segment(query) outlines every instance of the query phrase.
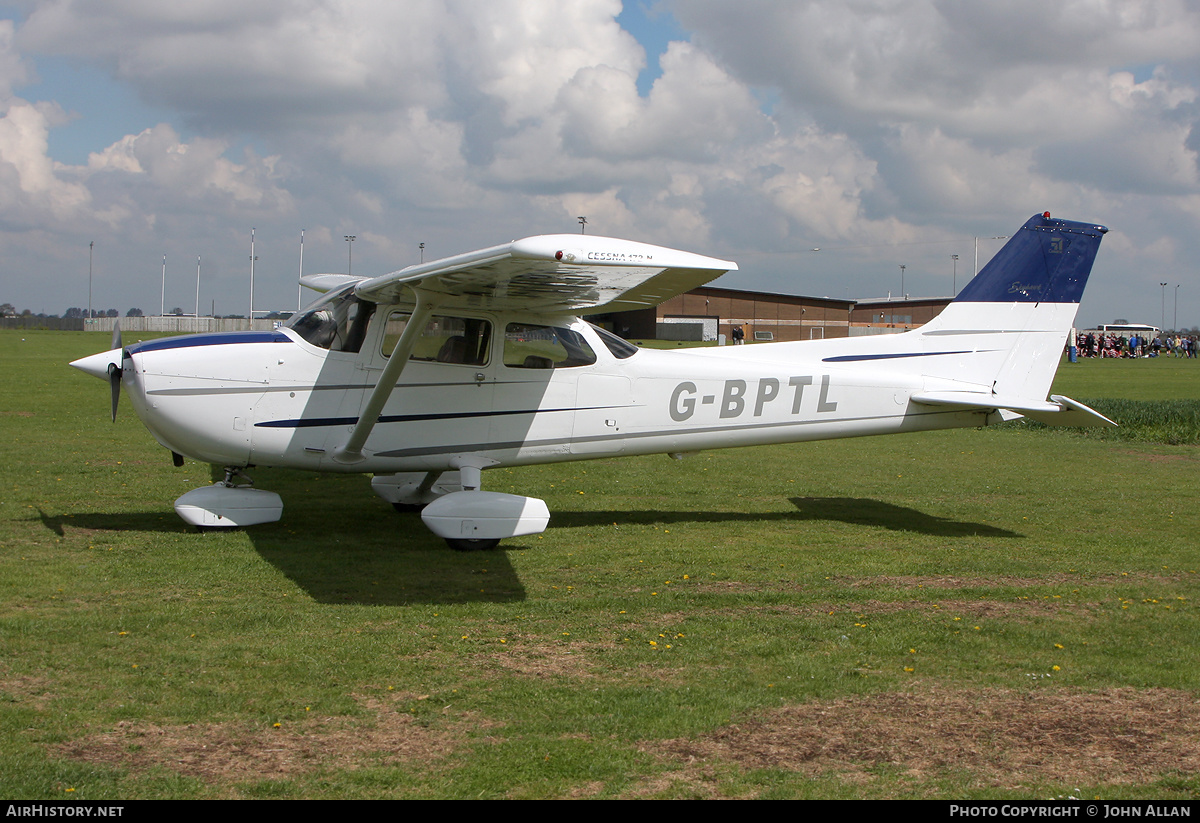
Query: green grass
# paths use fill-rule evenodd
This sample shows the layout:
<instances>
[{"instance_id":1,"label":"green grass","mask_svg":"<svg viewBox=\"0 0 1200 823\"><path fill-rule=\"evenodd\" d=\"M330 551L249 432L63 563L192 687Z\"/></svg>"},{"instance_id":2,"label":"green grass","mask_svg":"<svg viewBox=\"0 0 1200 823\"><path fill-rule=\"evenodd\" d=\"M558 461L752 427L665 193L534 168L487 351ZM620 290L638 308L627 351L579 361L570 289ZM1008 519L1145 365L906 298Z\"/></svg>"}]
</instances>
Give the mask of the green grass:
<instances>
[{"instance_id":1,"label":"green grass","mask_svg":"<svg viewBox=\"0 0 1200 823\"><path fill-rule=\"evenodd\" d=\"M1072 365L1064 358L1057 373L1052 392L1075 398L1082 397L1150 401L1175 400L1200 401L1200 360L1168 357L1133 359L1081 359Z\"/></svg>"},{"instance_id":2,"label":"green grass","mask_svg":"<svg viewBox=\"0 0 1200 823\"><path fill-rule=\"evenodd\" d=\"M1134 699L1200 695L1199 459L1195 446L1142 441L1113 442L1020 429L947 432L706 453L679 462L653 457L501 470L484 475L489 488L544 497L553 515L545 535L506 541L497 553L459 554L370 494L367 478L256 470L256 483L284 497L284 520L245 531L199 535L170 509L176 496L209 480L209 467L190 463L178 470L123 404L117 424L109 422L105 384L65 367L66 361L106 347L102 334L4 332L0 344L9 377L0 391L5 460L0 509L0 793L9 798L262 797L1054 797L1082 790L1087 797L1196 798L1200 783L1186 756L1167 768L1152 759L1163 744L1200 739L1196 720L1164 710L1159 728L1129 709ZM833 720L788 721L788 712L836 712L857 705L863 731L886 728L868 709L883 700L928 699L914 728L938 722L936 701L982 696L998 706L1048 703L1069 721L1088 695L1116 700L1111 722L1141 724L1143 771L1058 777L1035 768L998 778L983 753L1006 746L964 740L962 756L921 765L919 745L877 758L866 744L797 764L768 746L734 745L759 726L792 729L794 741L833 729ZM1194 362L1064 364L1055 392L1144 403L1200 400Z\"/></svg>"},{"instance_id":3,"label":"green grass","mask_svg":"<svg viewBox=\"0 0 1200 823\"><path fill-rule=\"evenodd\" d=\"M1060 367L1052 392L1075 398L1117 423L1117 427L1064 428L1047 430L1100 440L1188 445L1200 445L1200 371L1195 360L1160 357L1135 360L1093 359L1072 364L1064 361ZM1048 429L1041 424L1030 420L1020 420L1005 425L1009 428Z\"/></svg>"}]
</instances>

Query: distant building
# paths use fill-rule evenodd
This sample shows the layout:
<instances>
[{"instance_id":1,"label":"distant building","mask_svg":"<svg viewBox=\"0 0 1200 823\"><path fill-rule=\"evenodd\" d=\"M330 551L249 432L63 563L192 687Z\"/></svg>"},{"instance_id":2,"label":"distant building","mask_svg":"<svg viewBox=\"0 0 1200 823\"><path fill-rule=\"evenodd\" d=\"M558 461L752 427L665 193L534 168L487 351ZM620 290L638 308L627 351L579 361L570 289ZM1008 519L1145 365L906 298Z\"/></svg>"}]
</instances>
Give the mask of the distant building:
<instances>
[{"instance_id":1,"label":"distant building","mask_svg":"<svg viewBox=\"0 0 1200 823\"><path fill-rule=\"evenodd\" d=\"M730 342L734 326L742 326L747 343L820 339L898 332L926 323L948 305L952 298L859 300L790 295L704 286L675 297L654 308L592 316L588 318L628 339L716 340L720 334Z\"/></svg>"},{"instance_id":2,"label":"distant building","mask_svg":"<svg viewBox=\"0 0 1200 823\"><path fill-rule=\"evenodd\" d=\"M889 298L860 300L856 302L851 314L852 327L880 329L886 329L890 331L903 331L923 325L938 315L954 299L949 297L938 298Z\"/></svg>"}]
</instances>

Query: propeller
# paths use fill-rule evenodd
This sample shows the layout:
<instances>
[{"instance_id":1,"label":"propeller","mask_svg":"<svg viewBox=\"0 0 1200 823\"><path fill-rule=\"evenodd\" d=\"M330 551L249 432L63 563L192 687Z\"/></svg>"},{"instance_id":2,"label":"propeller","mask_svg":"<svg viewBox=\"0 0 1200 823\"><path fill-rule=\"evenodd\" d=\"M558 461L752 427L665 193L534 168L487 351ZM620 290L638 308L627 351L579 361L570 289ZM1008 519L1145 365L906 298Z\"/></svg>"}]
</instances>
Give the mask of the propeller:
<instances>
[{"instance_id":1,"label":"propeller","mask_svg":"<svg viewBox=\"0 0 1200 823\"><path fill-rule=\"evenodd\" d=\"M88 374L103 379L107 377L110 385L112 417L115 423L122 380L124 359L129 356L123 348L119 323L114 323L112 341L110 350L73 361L72 366Z\"/></svg>"},{"instance_id":2,"label":"propeller","mask_svg":"<svg viewBox=\"0 0 1200 823\"><path fill-rule=\"evenodd\" d=\"M111 392L111 410L113 423L115 422L120 394L121 382L123 369L115 363L110 363L108 367L108 376ZM111 350L123 349L119 322L114 322Z\"/></svg>"}]
</instances>

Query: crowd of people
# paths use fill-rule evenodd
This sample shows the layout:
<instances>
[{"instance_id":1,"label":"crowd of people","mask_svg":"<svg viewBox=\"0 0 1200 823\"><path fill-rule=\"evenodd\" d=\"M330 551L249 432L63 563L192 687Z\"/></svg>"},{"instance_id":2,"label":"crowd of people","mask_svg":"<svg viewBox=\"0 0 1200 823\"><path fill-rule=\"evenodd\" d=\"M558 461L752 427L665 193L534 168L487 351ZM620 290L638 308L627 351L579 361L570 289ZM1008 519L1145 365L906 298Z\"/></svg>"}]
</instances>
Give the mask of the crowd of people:
<instances>
[{"instance_id":1,"label":"crowd of people","mask_svg":"<svg viewBox=\"0 0 1200 823\"><path fill-rule=\"evenodd\" d=\"M1149 339L1143 336L1133 334L1127 337L1113 332L1079 332L1075 338L1079 357L1113 357L1117 358L1169 356L1191 358L1197 357L1197 335L1162 334Z\"/></svg>"}]
</instances>

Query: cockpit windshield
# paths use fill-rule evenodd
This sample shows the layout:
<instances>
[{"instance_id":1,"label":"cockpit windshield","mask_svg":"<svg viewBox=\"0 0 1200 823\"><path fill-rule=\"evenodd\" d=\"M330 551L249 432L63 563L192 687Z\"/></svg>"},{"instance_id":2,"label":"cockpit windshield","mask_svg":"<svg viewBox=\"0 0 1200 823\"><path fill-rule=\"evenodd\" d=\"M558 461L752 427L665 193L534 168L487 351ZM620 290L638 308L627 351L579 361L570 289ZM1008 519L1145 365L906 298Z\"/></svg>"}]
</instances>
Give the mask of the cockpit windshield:
<instances>
[{"instance_id":1,"label":"cockpit windshield","mask_svg":"<svg viewBox=\"0 0 1200 823\"><path fill-rule=\"evenodd\" d=\"M639 351L638 347L613 333L593 324L590 324L594 330L615 358L624 359L631 357Z\"/></svg>"},{"instance_id":2,"label":"cockpit windshield","mask_svg":"<svg viewBox=\"0 0 1200 823\"><path fill-rule=\"evenodd\" d=\"M352 352L360 351L375 304L357 298L353 292L353 285L335 292L331 292L288 320L283 326L294 331L312 345L333 351Z\"/></svg>"}]
</instances>

